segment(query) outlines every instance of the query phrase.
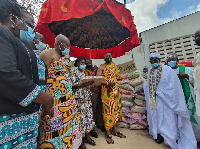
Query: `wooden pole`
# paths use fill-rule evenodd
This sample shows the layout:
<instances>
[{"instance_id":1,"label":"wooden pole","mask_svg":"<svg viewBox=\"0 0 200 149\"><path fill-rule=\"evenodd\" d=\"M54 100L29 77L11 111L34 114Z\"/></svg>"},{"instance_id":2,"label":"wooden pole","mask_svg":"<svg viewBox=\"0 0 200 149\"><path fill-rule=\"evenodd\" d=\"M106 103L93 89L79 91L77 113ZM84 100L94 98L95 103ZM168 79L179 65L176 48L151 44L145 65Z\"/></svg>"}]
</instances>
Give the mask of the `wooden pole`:
<instances>
[{"instance_id":1,"label":"wooden pole","mask_svg":"<svg viewBox=\"0 0 200 149\"><path fill-rule=\"evenodd\" d=\"M124 5L126 9L126 0L124 0Z\"/></svg>"},{"instance_id":2,"label":"wooden pole","mask_svg":"<svg viewBox=\"0 0 200 149\"><path fill-rule=\"evenodd\" d=\"M90 49L90 60L91 58L91 47Z\"/></svg>"}]
</instances>

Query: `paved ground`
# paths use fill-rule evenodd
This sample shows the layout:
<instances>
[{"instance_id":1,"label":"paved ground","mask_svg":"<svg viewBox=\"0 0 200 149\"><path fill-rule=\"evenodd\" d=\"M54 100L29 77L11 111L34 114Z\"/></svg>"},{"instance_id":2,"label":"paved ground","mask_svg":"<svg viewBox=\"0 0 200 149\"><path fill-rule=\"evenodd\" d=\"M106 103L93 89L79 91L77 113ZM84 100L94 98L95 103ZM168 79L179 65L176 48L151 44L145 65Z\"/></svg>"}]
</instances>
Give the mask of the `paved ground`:
<instances>
[{"instance_id":1,"label":"paved ground","mask_svg":"<svg viewBox=\"0 0 200 149\"><path fill-rule=\"evenodd\" d=\"M93 138L95 141L97 145L96 146L92 146L88 144L86 144L87 149L170 149L170 147L166 146L164 143L160 144L155 143L155 142L151 136L150 137L147 130L130 130L126 128L119 128L119 132L120 131L128 137L126 139L120 138L113 136L114 144L107 144L104 137L104 133L99 130L100 129L95 129L99 136L99 138ZM200 149L200 144L198 144L198 149Z\"/></svg>"}]
</instances>

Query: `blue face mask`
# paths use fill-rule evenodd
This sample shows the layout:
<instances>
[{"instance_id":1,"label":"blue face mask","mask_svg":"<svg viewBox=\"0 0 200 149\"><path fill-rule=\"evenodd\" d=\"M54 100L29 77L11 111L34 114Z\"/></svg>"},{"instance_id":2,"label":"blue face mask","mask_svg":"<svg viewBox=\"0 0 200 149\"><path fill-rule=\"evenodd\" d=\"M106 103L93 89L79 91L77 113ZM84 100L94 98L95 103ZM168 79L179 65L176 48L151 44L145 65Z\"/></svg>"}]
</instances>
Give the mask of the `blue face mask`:
<instances>
[{"instance_id":1,"label":"blue face mask","mask_svg":"<svg viewBox=\"0 0 200 149\"><path fill-rule=\"evenodd\" d=\"M43 43L39 41L39 44L35 44L37 50L38 50L42 51L46 49L46 45Z\"/></svg>"},{"instance_id":2,"label":"blue face mask","mask_svg":"<svg viewBox=\"0 0 200 149\"><path fill-rule=\"evenodd\" d=\"M168 65L173 68L177 65L177 62L175 61L170 61L169 63L168 61Z\"/></svg>"},{"instance_id":3,"label":"blue face mask","mask_svg":"<svg viewBox=\"0 0 200 149\"><path fill-rule=\"evenodd\" d=\"M35 36L35 34L32 30L31 27L28 27L28 31L20 30L20 39L24 41L29 42L33 40Z\"/></svg>"},{"instance_id":4,"label":"blue face mask","mask_svg":"<svg viewBox=\"0 0 200 149\"><path fill-rule=\"evenodd\" d=\"M153 68L157 68L158 67L158 63L155 63L151 65Z\"/></svg>"},{"instance_id":5,"label":"blue face mask","mask_svg":"<svg viewBox=\"0 0 200 149\"><path fill-rule=\"evenodd\" d=\"M80 65L80 69L84 70L86 67L86 65Z\"/></svg>"},{"instance_id":6,"label":"blue face mask","mask_svg":"<svg viewBox=\"0 0 200 149\"><path fill-rule=\"evenodd\" d=\"M66 55L65 56L69 55L70 51L71 50L67 48L66 47L64 51L62 51L62 55Z\"/></svg>"}]
</instances>

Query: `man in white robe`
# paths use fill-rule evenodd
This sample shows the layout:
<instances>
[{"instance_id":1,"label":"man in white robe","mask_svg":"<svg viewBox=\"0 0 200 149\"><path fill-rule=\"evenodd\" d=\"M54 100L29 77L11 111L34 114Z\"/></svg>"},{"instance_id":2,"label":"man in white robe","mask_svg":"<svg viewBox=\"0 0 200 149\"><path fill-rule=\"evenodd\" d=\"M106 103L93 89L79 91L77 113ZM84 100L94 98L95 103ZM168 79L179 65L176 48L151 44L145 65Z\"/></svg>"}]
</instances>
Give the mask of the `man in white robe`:
<instances>
[{"instance_id":1,"label":"man in white robe","mask_svg":"<svg viewBox=\"0 0 200 149\"><path fill-rule=\"evenodd\" d=\"M194 62L193 60L194 70L194 90L196 97L196 112L199 117L200 115L200 53L198 53L195 57ZM195 42L199 47L200 45L200 30L197 30L195 33Z\"/></svg>"},{"instance_id":2,"label":"man in white robe","mask_svg":"<svg viewBox=\"0 0 200 149\"><path fill-rule=\"evenodd\" d=\"M149 57L150 57L150 62L152 66L148 72L147 82L144 85L144 89L146 102L147 114L147 118L149 126L149 132L153 137L157 143L162 143L163 139L172 149L197 149L197 144L192 127L188 110L186 104L184 94L178 77L174 71L168 66L162 65L160 62L160 55L156 53L152 53Z\"/></svg>"}]
</instances>

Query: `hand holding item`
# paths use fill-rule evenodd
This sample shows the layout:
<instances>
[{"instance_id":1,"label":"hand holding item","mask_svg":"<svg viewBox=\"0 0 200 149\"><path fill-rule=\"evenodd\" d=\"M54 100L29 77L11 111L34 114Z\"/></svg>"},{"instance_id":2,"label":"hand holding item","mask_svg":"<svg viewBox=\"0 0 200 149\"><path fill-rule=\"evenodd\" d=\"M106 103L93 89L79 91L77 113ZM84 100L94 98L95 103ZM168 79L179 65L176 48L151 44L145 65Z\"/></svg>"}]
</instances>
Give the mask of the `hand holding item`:
<instances>
[{"instance_id":1,"label":"hand holding item","mask_svg":"<svg viewBox=\"0 0 200 149\"><path fill-rule=\"evenodd\" d=\"M178 76L180 78L185 78L189 79L189 76L185 73L179 73Z\"/></svg>"},{"instance_id":2,"label":"hand holding item","mask_svg":"<svg viewBox=\"0 0 200 149\"><path fill-rule=\"evenodd\" d=\"M85 83L84 82L84 86L89 86L95 83L93 82L95 81L89 81Z\"/></svg>"},{"instance_id":3,"label":"hand holding item","mask_svg":"<svg viewBox=\"0 0 200 149\"><path fill-rule=\"evenodd\" d=\"M50 94L46 93L45 92L46 96L45 94L46 101L43 105L43 116L47 119L48 119L54 116L54 112L53 107L54 102L53 98Z\"/></svg>"},{"instance_id":4,"label":"hand holding item","mask_svg":"<svg viewBox=\"0 0 200 149\"><path fill-rule=\"evenodd\" d=\"M114 86L115 86L116 83L114 82L109 81L107 82L107 86L108 86L112 88Z\"/></svg>"}]
</instances>

